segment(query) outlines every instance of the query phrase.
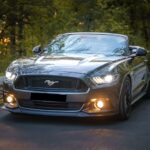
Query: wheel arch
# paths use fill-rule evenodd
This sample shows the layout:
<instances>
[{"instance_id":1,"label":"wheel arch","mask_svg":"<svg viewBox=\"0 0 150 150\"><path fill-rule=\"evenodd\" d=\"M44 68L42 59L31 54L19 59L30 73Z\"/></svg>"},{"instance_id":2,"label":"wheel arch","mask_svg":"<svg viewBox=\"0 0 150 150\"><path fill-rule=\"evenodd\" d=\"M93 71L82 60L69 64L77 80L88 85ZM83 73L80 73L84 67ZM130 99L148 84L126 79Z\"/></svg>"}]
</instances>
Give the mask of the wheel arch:
<instances>
[{"instance_id":1,"label":"wheel arch","mask_svg":"<svg viewBox=\"0 0 150 150\"><path fill-rule=\"evenodd\" d=\"M129 78L130 79L131 87L131 91L132 89L132 77L130 73L129 72L125 74L122 80L121 86L120 89L119 98L119 102L120 104L121 95L124 82L126 78ZM132 95L132 90L131 93ZM118 106L119 106L119 105L118 104Z\"/></svg>"}]
</instances>

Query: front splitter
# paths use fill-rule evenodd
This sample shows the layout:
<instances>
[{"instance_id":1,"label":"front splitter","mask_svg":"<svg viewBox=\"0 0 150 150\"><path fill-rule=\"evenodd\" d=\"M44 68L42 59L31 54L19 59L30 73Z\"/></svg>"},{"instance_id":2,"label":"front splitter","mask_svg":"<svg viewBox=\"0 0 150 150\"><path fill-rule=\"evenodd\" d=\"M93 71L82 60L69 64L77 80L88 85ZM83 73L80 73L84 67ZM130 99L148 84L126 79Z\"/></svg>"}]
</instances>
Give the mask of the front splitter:
<instances>
[{"instance_id":1,"label":"front splitter","mask_svg":"<svg viewBox=\"0 0 150 150\"><path fill-rule=\"evenodd\" d=\"M14 113L23 114L33 115L52 116L56 116L71 117L97 117L108 116L112 116L117 114L117 112L105 112L101 113L103 112L97 113L88 113L81 111L75 111L77 112L72 111L68 111L48 110L34 109L26 108L22 107L14 109L10 109L4 106L1 107L1 108L10 112Z\"/></svg>"}]
</instances>

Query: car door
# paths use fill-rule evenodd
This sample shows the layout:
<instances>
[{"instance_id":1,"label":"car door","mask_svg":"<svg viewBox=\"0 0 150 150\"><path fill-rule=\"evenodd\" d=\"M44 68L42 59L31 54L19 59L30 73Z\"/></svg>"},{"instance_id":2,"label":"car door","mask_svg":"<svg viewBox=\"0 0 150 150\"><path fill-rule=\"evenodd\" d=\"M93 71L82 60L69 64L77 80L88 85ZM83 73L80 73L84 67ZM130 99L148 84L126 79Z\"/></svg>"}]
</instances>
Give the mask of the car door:
<instances>
[{"instance_id":1,"label":"car door","mask_svg":"<svg viewBox=\"0 0 150 150\"><path fill-rule=\"evenodd\" d=\"M133 57L131 61L132 71L132 88L133 98L134 98L140 95L143 90L145 89L148 79L148 73L147 62L147 58L144 56L135 56L137 57Z\"/></svg>"}]
</instances>

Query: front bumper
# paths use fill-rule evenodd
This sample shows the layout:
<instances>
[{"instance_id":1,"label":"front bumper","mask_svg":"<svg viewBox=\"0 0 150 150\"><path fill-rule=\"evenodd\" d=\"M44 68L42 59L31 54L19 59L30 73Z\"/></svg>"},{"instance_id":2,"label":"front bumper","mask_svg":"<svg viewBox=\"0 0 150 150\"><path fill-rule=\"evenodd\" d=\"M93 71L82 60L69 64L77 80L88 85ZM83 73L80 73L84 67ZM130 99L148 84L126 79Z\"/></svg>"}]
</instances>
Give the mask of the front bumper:
<instances>
[{"instance_id":1,"label":"front bumper","mask_svg":"<svg viewBox=\"0 0 150 150\"><path fill-rule=\"evenodd\" d=\"M112 85L104 88L105 87L102 87L98 89L89 89L87 92L83 93L79 93L61 92L55 92L33 91L19 90L14 88L12 84L8 84L4 82L4 105L2 108L13 113L29 114L34 115L54 116L82 117L95 117L106 116L110 116L114 115L118 113L119 95L119 84ZM26 100L30 100L31 98L31 93L39 93L58 94L65 95L67 96L66 101L69 102L81 102L83 103L83 107L80 108L82 109L76 110L51 110L23 107L19 105L18 106L17 108L10 108L6 107L5 102L5 97L7 94L11 94L15 95L16 99L18 100L22 99ZM109 99L109 107L103 110L103 109L99 111L93 112L90 110L91 108L87 106L87 105L91 99L96 98L102 98L100 97Z\"/></svg>"}]
</instances>

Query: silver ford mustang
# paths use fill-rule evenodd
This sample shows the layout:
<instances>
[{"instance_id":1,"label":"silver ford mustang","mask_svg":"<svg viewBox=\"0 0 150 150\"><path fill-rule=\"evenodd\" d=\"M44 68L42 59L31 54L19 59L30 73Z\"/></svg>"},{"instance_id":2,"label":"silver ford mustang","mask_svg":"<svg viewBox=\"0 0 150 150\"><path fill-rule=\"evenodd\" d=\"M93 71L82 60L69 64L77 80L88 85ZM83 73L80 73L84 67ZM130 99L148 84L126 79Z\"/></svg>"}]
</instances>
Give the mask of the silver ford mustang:
<instances>
[{"instance_id":1,"label":"silver ford mustang","mask_svg":"<svg viewBox=\"0 0 150 150\"><path fill-rule=\"evenodd\" d=\"M123 120L128 119L130 114L132 105L149 91L149 73L148 62L146 56L147 52L144 48L137 46L129 46L128 37L124 35L107 33L78 32L76 33L68 33L57 36L52 42L43 48L40 46L36 46L33 50L35 56L30 58L14 60L7 69L3 85L3 96L4 104L3 108L14 114L20 113L27 114L59 116L93 117L107 116L112 115L117 115Z\"/></svg>"}]
</instances>

